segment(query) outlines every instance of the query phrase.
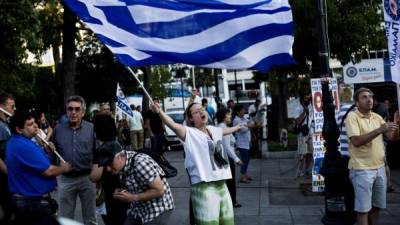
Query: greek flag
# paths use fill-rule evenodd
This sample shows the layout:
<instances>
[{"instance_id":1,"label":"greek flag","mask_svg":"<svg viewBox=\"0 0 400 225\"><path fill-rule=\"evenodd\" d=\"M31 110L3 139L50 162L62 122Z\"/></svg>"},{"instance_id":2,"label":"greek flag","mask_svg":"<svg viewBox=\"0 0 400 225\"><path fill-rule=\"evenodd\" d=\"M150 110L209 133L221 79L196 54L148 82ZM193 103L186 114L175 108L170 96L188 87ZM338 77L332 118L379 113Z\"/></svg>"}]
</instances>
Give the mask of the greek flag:
<instances>
[{"instance_id":1,"label":"greek flag","mask_svg":"<svg viewBox=\"0 0 400 225\"><path fill-rule=\"evenodd\" d=\"M132 67L151 65L181 63L213 68L236 69L250 68L265 71L274 66L280 66L295 63L292 57L293 31L293 22L291 9L288 0L65 0L66 5L70 7L80 18L115 55L122 64Z\"/></svg>"},{"instance_id":2,"label":"greek flag","mask_svg":"<svg viewBox=\"0 0 400 225\"><path fill-rule=\"evenodd\" d=\"M117 111L120 111L130 117L133 117L133 113L123 92L118 83L117 85L116 98L117 96L116 107Z\"/></svg>"}]
</instances>

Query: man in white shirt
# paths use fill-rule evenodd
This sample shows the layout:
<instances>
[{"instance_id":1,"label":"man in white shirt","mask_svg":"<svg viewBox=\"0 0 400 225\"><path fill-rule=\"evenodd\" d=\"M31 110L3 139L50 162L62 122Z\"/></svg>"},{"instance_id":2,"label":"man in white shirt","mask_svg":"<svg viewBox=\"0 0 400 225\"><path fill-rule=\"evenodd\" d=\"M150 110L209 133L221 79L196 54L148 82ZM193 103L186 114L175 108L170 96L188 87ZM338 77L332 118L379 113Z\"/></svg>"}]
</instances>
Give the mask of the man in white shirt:
<instances>
[{"instance_id":1,"label":"man in white shirt","mask_svg":"<svg viewBox=\"0 0 400 225\"><path fill-rule=\"evenodd\" d=\"M131 104L132 113L133 111L133 115L132 117L128 117L129 119L128 121L130 129L131 137L131 141L132 149L135 150L139 149L143 149L144 137L143 126L144 124L142 115L137 111L135 106Z\"/></svg>"}]
</instances>

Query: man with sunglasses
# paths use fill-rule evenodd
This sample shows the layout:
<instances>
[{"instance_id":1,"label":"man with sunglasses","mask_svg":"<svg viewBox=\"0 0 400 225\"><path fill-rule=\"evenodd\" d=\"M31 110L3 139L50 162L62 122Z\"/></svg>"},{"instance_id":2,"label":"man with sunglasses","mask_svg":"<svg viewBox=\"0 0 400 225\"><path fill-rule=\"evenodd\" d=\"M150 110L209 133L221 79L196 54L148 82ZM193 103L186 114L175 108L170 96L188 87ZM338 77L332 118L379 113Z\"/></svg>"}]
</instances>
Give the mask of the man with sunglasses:
<instances>
[{"instance_id":1,"label":"man with sunglasses","mask_svg":"<svg viewBox=\"0 0 400 225\"><path fill-rule=\"evenodd\" d=\"M76 199L78 194L82 205L82 211L83 221L85 225L91 224L97 224L95 210L96 202L95 204L96 193L95 184L90 181L89 176L92 166L93 153L95 146L95 140L93 124L84 120L83 117L85 115L86 105L85 100L80 96L71 96L67 99L66 106L67 122L61 123L55 127L54 142L60 154L66 161L71 163L72 170L62 175L57 178L58 184L58 190L60 210L60 216L74 219L74 213L76 206Z\"/></svg>"},{"instance_id":2,"label":"man with sunglasses","mask_svg":"<svg viewBox=\"0 0 400 225\"><path fill-rule=\"evenodd\" d=\"M11 218L13 214L11 204L11 196L9 192L8 185L7 170L6 166L4 162L5 158L5 153L6 143L10 137L11 133L8 127L8 121L9 117L13 115L15 111L15 101L12 95L7 93L2 93L4 94L0 94L0 206L3 211L3 218L0 217L0 224L6 224Z\"/></svg>"}]
</instances>

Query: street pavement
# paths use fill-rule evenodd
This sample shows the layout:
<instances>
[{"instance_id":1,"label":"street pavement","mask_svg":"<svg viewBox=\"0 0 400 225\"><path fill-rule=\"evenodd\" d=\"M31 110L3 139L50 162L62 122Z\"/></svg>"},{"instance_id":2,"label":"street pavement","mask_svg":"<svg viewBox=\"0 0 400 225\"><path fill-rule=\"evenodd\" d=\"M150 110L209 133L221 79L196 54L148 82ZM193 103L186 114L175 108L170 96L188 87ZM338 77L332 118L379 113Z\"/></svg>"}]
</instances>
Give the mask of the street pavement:
<instances>
[{"instance_id":1,"label":"street pavement","mask_svg":"<svg viewBox=\"0 0 400 225\"><path fill-rule=\"evenodd\" d=\"M320 221L324 214L324 197L320 194L313 193L303 188L305 184L310 183L310 178L296 178L296 158L251 159L249 166L249 174L254 180L248 184L238 183L237 194L237 198L242 207L234 209L236 225L313 225L322 224ZM166 152L166 157L173 165L177 167L179 172L177 176L168 180L172 188L176 207L168 224L166 225L189 224L189 210L188 206L190 190L190 186L186 172L183 163L183 153L180 151ZM400 192L389 193L387 199L388 205L387 209L382 212L379 225L400 225ZM393 170L392 175L393 183L398 191L400 188L400 170ZM239 175L237 171L237 180Z\"/></svg>"},{"instance_id":2,"label":"street pavement","mask_svg":"<svg viewBox=\"0 0 400 225\"><path fill-rule=\"evenodd\" d=\"M307 191L303 184L311 183L309 178L296 178L296 159L293 157L277 157L268 159L251 159L249 166L249 174L254 180L248 184L238 183L237 192L237 198L242 207L234 209L236 225L319 225L324 213L324 197L320 194ZM184 168L183 155L183 151L172 151L166 153L166 157L179 171L177 176L169 179L173 194L176 208L173 212L169 222L165 225L189 225L189 202L190 186L186 172ZM392 180L397 192L388 194L387 198L388 208L381 212L380 225L400 225L400 180L400 169L392 171ZM76 212L77 220L82 221L80 204L78 204ZM103 224L99 216L99 225ZM273 157L274 153L269 155Z\"/></svg>"}]
</instances>

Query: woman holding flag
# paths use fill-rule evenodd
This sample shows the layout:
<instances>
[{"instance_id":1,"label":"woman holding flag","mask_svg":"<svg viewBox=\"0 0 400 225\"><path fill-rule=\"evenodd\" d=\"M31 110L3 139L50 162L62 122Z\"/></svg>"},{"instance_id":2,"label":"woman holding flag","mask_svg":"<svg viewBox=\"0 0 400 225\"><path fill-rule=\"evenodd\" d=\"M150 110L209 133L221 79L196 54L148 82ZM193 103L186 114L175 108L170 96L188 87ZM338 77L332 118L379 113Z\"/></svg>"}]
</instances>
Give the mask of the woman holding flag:
<instances>
[{"instance_id":1,"label":"woman holding flag","mask_svg":"<svg viewBox=\"0 0 400 225\"><path fill-rule=\"evenodd\" d=\"M234 219L232 201L224 180L231 179L231 172L229 166L227 153L222 146L222 139L223 135L228 135L240 129L240 125L233 127L220 128L213 126L207 126L208 116L201 104L195 103L190 104L185 111L185 126L174 122L169 116L162 111L158 103L153 102L151 106L153 111L159 114L163 122L174 131L184 144L185 158L185 166L190 176L191 188L191 198L195 219L197 225L209 224L230 225L234 225Z\"/></svg>"}]
</instances>

